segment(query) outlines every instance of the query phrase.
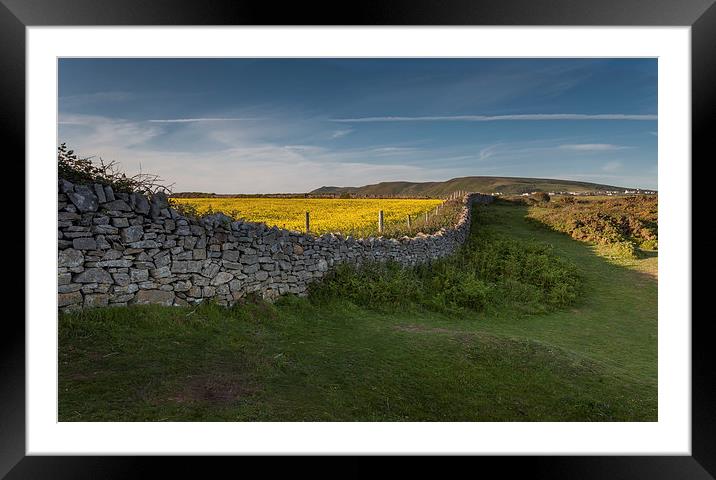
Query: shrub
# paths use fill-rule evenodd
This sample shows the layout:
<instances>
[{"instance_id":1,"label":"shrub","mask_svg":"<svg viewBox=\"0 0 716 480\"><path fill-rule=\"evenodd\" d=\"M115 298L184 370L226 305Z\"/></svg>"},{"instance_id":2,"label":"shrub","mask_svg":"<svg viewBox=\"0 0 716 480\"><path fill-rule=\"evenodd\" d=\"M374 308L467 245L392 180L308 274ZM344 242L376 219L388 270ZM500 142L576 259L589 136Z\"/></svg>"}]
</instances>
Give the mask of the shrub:
<instances>
[{"instance_id":1,"label":"shrub","mask_svg":"<svg viewBox=\"0 0 716 480\"><path fill-rule=\"evenodd\" d=\"M628 241L623 241L612 243L608 245L609 249L609 254L614 257L621 258L633 259L639 257L639 250L636 244L632 241L626 240Z\"/></svg>"},{"instance_id":2,"label":"shrub","mask_svg":"<svg viewBox=\"0 0 716 480\"><path fill-rule=\"evenodd\" d=\"M111 186L115 191L128 193L135 192L150 194L158 192L171 193L171 185L164 185L162 179L157 175L142 173L128 176L119 169L119 164L113 161L106 164L100 157L97 163L93 162L93 157L79 157L73 150L69 150L64 142L58 148L58 177L74 183L85 184L91 184L95 183Z\"/></svg>"},{"instance_id":3,"label":"shrub","mask_svg":"<svg viewBox=\"0 0 716 480\"><path fill-rule=\"evenodd\" d=\"M365 264L361 266L342 264L320 282L310 285L311 299L318 302L336 298L346 299L356 304L381 309L421 307L437 311L467 310L482 311L506 303L531 312L539 312L568 305L576 300L580 286L579 276L574 265L554 255L549 245L519 241L474 229L471 237L454 255L414 267L405 267L394 262Z\"/></svg>"},{"instance_id":4,"label":"shrub","mask_svg":"<svg viewBox=\"0 0 716 480\"><path fill-rule=\"evenodd\" d=\"M539 202L546 203L550 201L550 196L548 193L544 192L537 192L533 194L529 197Z\"/></svg>"},{"instance_id":5,"label":"shrub","mask_svg":"<svg viewBox=\"0 0 716 480\"><path fill-rule=\"evenodd\" d=\"M658 248L658 241L655 239L645 240L641 245L641 248L645 250L657 250Z\"/></svg>"},{"instance_id":6,"label":"shrub","mask_svg":"<svg viewBox=\"0 0 716 480\"><path fill-rule=\"evenodd\" d=\"M562 198L548 205L534 206L530 209L529 218L548 226L555 230L569 234L574 239L611 247L607 250L611 255L625 258L637 258L639 254L639 247L646 249L655 249L658 242L658 224L657 220L658 200L656 196L642 196L637 196L578 200L568 197Z\"/></svg>"}]
</instances>

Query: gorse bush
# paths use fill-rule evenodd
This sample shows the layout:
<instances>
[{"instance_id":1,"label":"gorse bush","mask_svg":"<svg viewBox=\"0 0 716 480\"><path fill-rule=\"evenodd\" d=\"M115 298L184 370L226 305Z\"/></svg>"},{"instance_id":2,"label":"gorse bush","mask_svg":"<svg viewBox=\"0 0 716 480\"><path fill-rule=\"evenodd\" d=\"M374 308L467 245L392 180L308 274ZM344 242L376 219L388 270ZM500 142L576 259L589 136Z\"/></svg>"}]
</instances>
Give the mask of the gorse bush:
<instances>
[{"instance_id":1,"label":"gorse bush","mask_svg":"<svg viewBox=\"0 0 716 480\"><path fill-rule=\"evenodd\" d=\"M436 311L452 311L464 309L482 311L499 306L509 305L528 312L537 313L569 305L578 298L581 282L575 265L555 255L549 245L516 240L484 230L482 224L476 229L474 223L471 237L454 255L414 267L404 267L394 262L365 264L361 266L341 264L322 281L311 286L311 298L317 302L338 298L346 299L356 304L381 309L420 307Z\"/></svg>"},{"instance_id":2,"label":"gorse bush","mask_svg":"<svg viewBox=\"0 0 716 480\"><path fill-rule=\"evenodd\" d=\"M624 258L636 258L640 256L640 249L653 250L657 249L658 223L658 199L654 196L633 196L604 199L584 199L576 200L570 196L546 205L532 206L528 217L557 230L568 234L574 239L607 246L612 255Z\"/></svg>"},{"instance_id":3,"label":"gorse bush","mask_svg":"<svg viewBox=\"0 0 716 480\"><path fill-rule=\"evenodd\" d=\"M171 185L164 185L162 179L157 175L141 173L129 176L119 169L119 164L113 161L106 163L99 157L97 163L93 162L93 157L79 157L74 151L67 148L66 144L62 143L58 148L58 177L79 184L92 184L96 183L111 186L115 191L128 193L135 192L150 194L158 192L171 193Z\"/></svg>"}]
</instances>

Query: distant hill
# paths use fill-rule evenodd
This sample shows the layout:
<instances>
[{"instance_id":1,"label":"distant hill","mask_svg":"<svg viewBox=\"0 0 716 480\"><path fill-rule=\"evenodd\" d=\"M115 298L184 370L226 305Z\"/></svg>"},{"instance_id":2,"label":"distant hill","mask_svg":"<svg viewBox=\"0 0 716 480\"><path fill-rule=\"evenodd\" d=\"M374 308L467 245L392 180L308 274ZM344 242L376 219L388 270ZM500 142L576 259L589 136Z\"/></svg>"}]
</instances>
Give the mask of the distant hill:
<instances>
[{"instance_id":1,"label":"distant hill","mask_svg":"<svg viewBox=\"0 0 716 480\"><path fill-rule=\"evenodd\" d=\"M358 195L391 195L441 197L458 190L488 193L518 194L533 192L591 192L609 190L624 190L624 187L566 180L530 178L477 176L461 177L441 182L386 182L358 187L346 187L324 186L310 192L311 195L348 193Z\"/></svg>"}]
</instances>

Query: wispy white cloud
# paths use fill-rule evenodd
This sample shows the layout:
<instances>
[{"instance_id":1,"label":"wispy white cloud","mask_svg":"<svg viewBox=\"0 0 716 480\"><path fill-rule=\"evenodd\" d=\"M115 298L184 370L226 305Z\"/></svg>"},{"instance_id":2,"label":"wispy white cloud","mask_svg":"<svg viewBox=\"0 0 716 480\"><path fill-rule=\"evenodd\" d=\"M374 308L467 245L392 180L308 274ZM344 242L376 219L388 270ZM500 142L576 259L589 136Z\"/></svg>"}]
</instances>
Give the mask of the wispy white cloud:
<instances>
[{"instance_id":1,"label":"wispy white cloud","mask_svg":"<svg viewBox=\"0 0 716 480\"><path fill-rule=\"evenodd\" d=\"M344 129L342 130L336 130L331 134L331 138L340 138L345 136L348 135L354 131L353 129Z\"/></svg>"},{"instance_id":2,"label":"wispy white cloud","mask_svg":"<svg viewBox=\"0 0 716 480\"><path fill-rule=\"evenodd\" d=\"M374 155L379 156L389 156L409 154L415 153L421 150L414 147L404 147L388 146L386 147L378 147L366 149L365 153Z\"/></svg>"},{"instance_id":3,"label":"wispy white cloud","mask_svg":"<svg viewBox=\"0 0 716 480\"><path fill-rule=\"evenodd\" d=\"M99 154L103 146L121 145L130 147L145 144L162 133L162 127L155 125L149 125L145 123L93 115L61 114L59 119L58 124L65 127L66 133L81 140L82 145L96 149Z\"/></svg>"},{"instance_id":4,"label":"wispy white cloud","mask_svg":"<svg viewBox=\"0 0 716 480\"><path fill-rule=\"evenodd\" d=\"M493 156L497 153L497 150L500 146L500 144L495 144L487 147L483 148L479 151L479 160L483 161L488 159Z\"/></svg>"},{"instance_id":5,"label":"wispy white cloud","mask_svg":"<svg viewBox=\"0 0 716 480\"><path fill-rule=\"evenodd\" d=\"M628 120L635 121L658 120L657 115L615 114L568 114L525 114L503 115L462 115L440 116L383 116L348 118L336 118L331 120L335 122L351 123L386 122L423 122L442 121L465 122L511 121L544 121L567 120Z\"/></svg>"},{"instance_id":6,"label":"wispy white cloud","mask_svg":"<svg viewBox=\"0 0 716 480\"><path fill-rule=\"evenodd\" d=\"M632 147L619 145L599 143L595 143L591 144L567 144L559 145L559 149L576 151L595 152L611 151L622 150L631 148Z\"/></svg>"},{"instance_id":7,"label":"wispy white cloud","mask_svg":"<svg viewBox=\"0 0 716 480\"><path fill-rule=\"evenodd\" d=\"M207 118L186 118L164 119L151 119L147 122L154 123L190 123L213 122L224 122L243 121L247 121L256 120L256 118L220 118L216 117L214 118L211 117Z\"/></svg>"}]
</instances>

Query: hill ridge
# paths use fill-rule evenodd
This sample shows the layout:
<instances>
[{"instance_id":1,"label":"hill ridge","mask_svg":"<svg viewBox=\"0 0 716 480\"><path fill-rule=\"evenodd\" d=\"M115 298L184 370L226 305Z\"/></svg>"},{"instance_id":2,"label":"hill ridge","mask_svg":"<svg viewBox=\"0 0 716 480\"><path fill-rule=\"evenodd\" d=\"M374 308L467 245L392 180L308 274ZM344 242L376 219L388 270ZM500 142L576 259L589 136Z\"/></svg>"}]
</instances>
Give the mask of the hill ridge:
<instances>
[{"instance_id":1,"label":"hill ridge","mask_svg":"<svg viewBox=\"0 0 716 480\"><path fill-rule=\"evenodd\" d=\"M436 196L446 195L457 190L462 190L489 193L518 194L536 192L571 192L624 191L625 187L581 181L540 178L493 176L468 176L457 177L444 181L414 182L404 181L395 181L383 182L355 187L323 186L308 193L311 194L336 194L349 193L359 195L413 195Z\"/></svg>"}]
</instances>

